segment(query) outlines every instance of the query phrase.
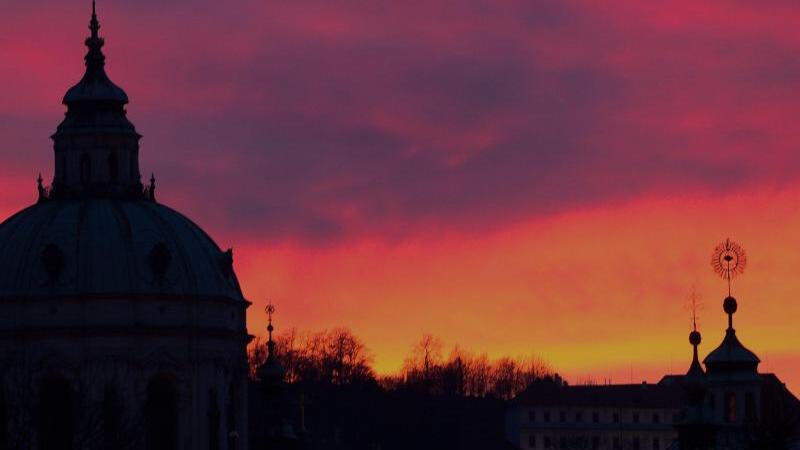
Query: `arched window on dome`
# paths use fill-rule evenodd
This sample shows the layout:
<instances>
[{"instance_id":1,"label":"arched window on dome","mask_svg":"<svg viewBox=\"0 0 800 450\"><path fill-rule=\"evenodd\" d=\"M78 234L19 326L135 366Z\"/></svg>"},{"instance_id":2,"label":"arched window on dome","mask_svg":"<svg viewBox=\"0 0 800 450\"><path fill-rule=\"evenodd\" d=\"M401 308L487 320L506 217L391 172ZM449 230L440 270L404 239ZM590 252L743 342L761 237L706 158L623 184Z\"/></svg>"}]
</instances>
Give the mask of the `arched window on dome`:
<instances>
[{"instance_id":1,"label":"arched window on dome","mask_svg":"<svg viewBox=\"0 0 800 450\"><path fill-rule=\"evenodd\" d=\"M112 152L109 155L107 160L108 166L109 179L110 183L114 184L118 183L119 173L119 163L116 154Z\"/></svg>"},{"instance_id":2,"label":"arched window on dome","mask_svg":"<svg viewBox=\"0 0 800 450\"><path fill-rule=\"evenodd\" d=\"M38 449L43 450L71 450L73 446L74 435L72 390L68 381L60 375L48 375L42 381L40 386L36 417L37 440L39 444Z\"/></svg>"},{"instance_id":3,"label":"arched window on dome","mask_svg":"<svg viewBox=\"0 0 800 450\"><path fill-rule=\"evenodd\" d=\"M91 180L91 161L90 156L86 153L82 153L80 159L80 170L79 177L80 183L84 185L88 185Z\"/></svg>"},{"instance_id":4,"label":"arched window on dome","mask_svg":"<svg viewBox=\"0 0 800 450\"><path fill-rule=\"evenodd\" d=\"M145 408L145 441L147 450L178 450L178 394L174 378L170 375L162 374L151 378L147 387L147 398Z\"/></svg>"}]
</instances>

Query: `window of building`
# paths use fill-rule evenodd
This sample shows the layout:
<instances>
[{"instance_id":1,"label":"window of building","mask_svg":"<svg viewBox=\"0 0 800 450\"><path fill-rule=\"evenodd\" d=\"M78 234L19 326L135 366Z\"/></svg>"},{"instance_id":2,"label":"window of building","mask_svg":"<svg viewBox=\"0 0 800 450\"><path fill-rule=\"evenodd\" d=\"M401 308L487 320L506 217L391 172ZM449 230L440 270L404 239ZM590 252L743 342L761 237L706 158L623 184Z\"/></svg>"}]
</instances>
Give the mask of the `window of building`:
<instances>
[{"instance_id":1,"label":"window of building","mask_svg":"<svg viewBox=\"0 0 800 450\"><path fill-rule=\"evenodd\" d=\"M745 397L745 419L749 421L754 421L756 418L756 412L754 394L751 392L746 392Z\"/></svg>"},{"instance_id":2,"label":"window of building","mask_svg":"<svg viewBox=\"0 0 800 450\"><path fill-rule=\"evenodd\" d=\"M633 423L638 424L640 422L640 418L638 413L634 413L633 416Z\"/></svg>"},{"instance_id":3,"label":"window of building","mask_svg":"<svg viewBox=\"0 0 800 450\"><path fill-rule=\"evenodd\" d=\"M591 445L593 450L598 450L600 447L600 437L598 436L592 436L592 443Z\"/></svg>"},{"instance_id":4,"label":"window of building","mask_svg":"<svg viewBox=\"0 0 800 450\"><path fill-rule=\"evenodd\" d=\"M220 450L220 432L221 412L219 408L218 394L216 389L209 389L208 412L207 410L208 421L208 439L209 443L208 448L210 450Z\"/></svg>"},{"instance_id":5,"label":"window of building","mask_svg":"<svg viewBox=\"0 0 800 450\"><path fill-rule=\"evenodd\" d=\"M615 423L619 423L620 421L620 417L618 412L614 412L613 415L613 422Z\"/></svg>"},{"instance_id":6,"label":"window of building","mask_svg":"<svg viewBox=\"0 0 800 450\"><path fill-rule=\"evenodd\" d=\"M529 435L528 440L528 446L531 448L535 448L536 446L536 435Z\"/></svg>"},{"instance_id":7,"label":"window of building","mask_svg":"<svg viewBox=\"0 0 800 450\"><path fill-rule=\"evenodd\" d=\"M725 418L726 422L731 423L736 422L737 418L736 411L736 396L734 392L727 392L724 397L725 401Z\"/></svg>"},{"instance_id":8,"label":"window of building","mask_svg":"<svg viewBox=\"0 0 800 450\"><path fill-rule=\"evenodd\" d=\"M157 375L150 380L147 387L147 397L145 405L145 429L144 437L146 448L151 449L177 450L178 446L178 393L174 378L168 375Z\"/></svg>"},{"instance_id":9,"label":"window of building","mask_svg":"<svg viewBox=\"0 0 800 450\"><path fill-rule=\"evenodd\" d=\"M550 422L550 411L544 411L543 415L544 417L544 422Z\"/></svg>"},{"instance_id":10,"label":"window of building","mask_svg":"<svg viewBox=\"0 0 800 450\"><path fill-rule=\"evenodd\" d=\"M529 421L531 422L535 422L536 420L536 414L535 410L529 410Z\"/></svg>"},{"instance_id":11,"label":"window of building","mask_svg":"<svg viewBox=\"0 0 800 450\"><path fill-rule=\"evenodd\" d=\"M115 153L110 153L107 160L109 173L109 179L110 183L115 184L118 182L119 166L117 157Z\"/></svg>"},{"instance_id":12,"label":"window of building","mask_svg":"<svg viewBox=\"0 0 800 450\"><path fill-rule=\"evenodd\" d=\"M640 438L638 437L634 437L632 441L632 449L635 450L640 450L641 448Z\"/></svg>"},{"instance_id":13,"label":"window of building","mask_svg":"<svg viewBox=\"0 0 800 450\"><path fill-rule=\"evenodd\" d=\"M544 437L544 447L550 449L548 448L552 448L552 441L550 437L549 436L545 436L547 437Z\"/></svg>"},{"instance_id":14,"label":"window of building","mask_svg":"<svg viewBox=\"0 0 800 450\"><path fill-rule=\"evenodd\" d=\"M566 422L566 413L565 411L561 411L559 415L559 421L563 423Z\"/></svg>"},{"instance_id":15,"label":"window of building","mask_svg":"<svg viewBox=\"0 0 800 450\"><path fill-rule=\"evenodd\" d=\"M599 423L599 413L597 412L593 412L592 417L592 419L593 423Z\"/></svg>"},{"instance_id":16,"label":"window of building","mask_svg":"<svg viewBox=\"0 0 800 450\"><path fill-rule=\"evenodd\" d=\"M581 423L582 421L583 415L582 417L582 412L577 412L575 416L575 419L577 423Z\"/></svg>"},{"instance_id":17,"label":"window of building","mask_svg":"<svg viewBox=\"0 0 800 450\"><path fill-rule=\"evenodd\" d=\"M708 403L709 407L713 413L716 410L716 406L715 397L713 393L709 393L708 396Z\"/></svg>"},{"instance_id":18,"label":"window of building","mask_svg":"<svg viewBox=\"0 0 800 450\"><path fill-rule=\"evenodd\" d=\"M83 153L80 158L79 171L79 179L80 183L86 185L90 183L91 179L91 161L89 155L85 153Z\"/></svg>"},{"instance_id":19,"label":"window of building","mask_svg":"<svg viewBox=\"0 0 800 450\"><path fill-rule=\"evenodd\" d=\"M613 437L612 442L612 446L613 450L619 450L621 449L620 438L618 437Z\"/></svg>"},{"instance_id":20,"label":"window of building","mask_svg":"<svg viewBox=\"0 0 800 450\"><path fill-rule=\"evenodd\" d=\"M658 437L654 437L656 438L653 438L652 447L653 450L661 450L661 442L659 438Z\"/></svg>"},{"instance_id":21,"label":"window of building","mask_svg":"<svg viewBox=\"0 0 800 450\"><path fill-rule=\"evenodd\" d=\"M562 449L566 449L567 447L567 441L565 436L561 436L559 439L559 448Z\"/></svg>"},{"instance_id":22,"label":"window of building","mask_svg":"<svg viewBox=\"0 0 800 450\"><path fill-rule=\"evenodd\" d=\"M652 420L654 424L659 424L660 422L660 416L658 413L654 413L653 416Z\"/></svg>"},{"instance_id":23,"label":"window of building","mask_svg":"<svg viewBox=\"0 0 800 450\"><path fill-rule=\"evenodd\" d=\"M38 408L36 413L37 427L38 448L44 450L60 450L66 448L64 443L72 443L74 434L72 389L68 381L59 375L50 375L45 378L40 387Z\"/></svg>"}]
</instances>

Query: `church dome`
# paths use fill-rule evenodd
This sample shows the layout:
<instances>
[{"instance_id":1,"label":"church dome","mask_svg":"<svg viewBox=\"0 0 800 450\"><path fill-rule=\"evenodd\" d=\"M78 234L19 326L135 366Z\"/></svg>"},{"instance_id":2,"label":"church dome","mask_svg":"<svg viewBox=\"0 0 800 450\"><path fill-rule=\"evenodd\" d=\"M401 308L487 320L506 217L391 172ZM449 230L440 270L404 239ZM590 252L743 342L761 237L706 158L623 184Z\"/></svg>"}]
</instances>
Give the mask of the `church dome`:
<instances>
[{"instance_id":1,"label":"church dome","mask_svg":"<svg viewBox=\"0 0 800 450\"><path fill-rule=\"evenodd\" d=\"M245 301L232 267L232 251L223 252L204 231L183 215L167 207L151 201L86 198L85 199L44 201L23 210L0 224L0 298L74 297L84 295L169 295L224 298Z\"/></svg>"}]
</instances>

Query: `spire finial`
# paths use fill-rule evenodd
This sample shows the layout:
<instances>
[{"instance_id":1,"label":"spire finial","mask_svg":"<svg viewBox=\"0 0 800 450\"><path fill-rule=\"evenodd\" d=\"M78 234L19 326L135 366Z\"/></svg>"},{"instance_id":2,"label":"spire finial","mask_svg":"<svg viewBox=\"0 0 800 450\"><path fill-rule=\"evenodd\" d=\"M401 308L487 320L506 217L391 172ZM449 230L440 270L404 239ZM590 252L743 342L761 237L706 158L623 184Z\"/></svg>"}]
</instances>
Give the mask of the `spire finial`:
<instances>
[{"instance_id":1,"label":"spire finial","mask_svg":"<svg viewBox=\"0 0 800 450\"><path fill-rule=\"evenodd\" d=\"M698 346L700 345L702 338L700 333L697 329L698 310L701 306L701 299L694 286L693 286L690 292L688 305L690 309L691 314L692 330L689 335L689 341L693 348L693 357L689 373L697 372L702 374L702 368L700 365L698 355Z\"/></svg>"},{"instance_id":2,"label":"spire finial","mask_svg":"<svg viewBox=\"0 0 800 450\"><path fill-rule=\"evenodd\" d=\"M272 338L272 333L274 329L272 322L272 316L276 309L274 305L270 302L265 308L265 311L268 317L268 324L267 328L268 334L268 340L267 344L268 348L268 359L273 358L274 356L274 348L275 344Z\"/></svg>"},{"instance_id":3,"label":"spire finial","mask_svg":"<svg viewBox=\"0 0 800 450\"><path fill-rule=\"evenodd\" d=\"M727 281L728 289L728 296L724 299L723 308L728 317L728 330L733 331L733 315L737 309L737 302L731 293L731 282L734 277L742 274L746 266L747 260L745 251L740 245L727 237L726 240L717 245L712 254L711 264L714 270L719 276Z\"/></svg>"},{"instance_id":4,"label":"spire finial","mask_svg":"<svg viewBox=\"0 0 800 450\"><path fill-rule=\"evenodd\" d=\"M103 69L105 62L105 58L101 50L104 44L104 40L99 35L100 24L97 18L95 1L93 0L92 5L92 15L89 26L91 34L85 41L85 45L90 49L85 58L87 69L87 73L97 76Z\"/></svg>"},{"instance_id":5,"label":"spire finial","mask_svg":"<svg viewBox=\"0 0 800 450\"><path fill-rule=\"evenodd\" d=\"M40 202L46 200L47 194L45 189L43 185L43 179L41 173L39 173L37 178L37 182L38 200Z\"/></svg>"},{"instance_id":6,"label":"spire finial","mask_svg":"<svg viewBox=\"0 0 800 450\"><path fill-rule=\"evenodd\" d=\"M96 4L95 0L92 0L92 15L90 23L90 29L92 33L91 38L95 40L99 38L99 29L100 27L96 12Z\"/></svg>"},{"instance_id":7,"label":"spire finial","mask_svg":"<svg viewBox=\"0 0 800 450\"><path fill-rule=\"evenodd\" d=\"M155 188L156 190L154 173L151 173L150 184L148 189L147 192L150 202L151 201L155 202Z\"/></svg>"}]
</instances>

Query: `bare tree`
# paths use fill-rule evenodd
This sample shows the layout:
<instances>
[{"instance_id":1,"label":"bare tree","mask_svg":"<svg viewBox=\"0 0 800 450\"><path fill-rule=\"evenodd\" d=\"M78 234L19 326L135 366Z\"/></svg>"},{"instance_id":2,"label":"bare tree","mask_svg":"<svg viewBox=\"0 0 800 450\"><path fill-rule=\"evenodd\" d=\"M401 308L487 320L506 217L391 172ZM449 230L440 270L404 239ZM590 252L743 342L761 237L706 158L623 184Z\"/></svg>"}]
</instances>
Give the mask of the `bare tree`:
<instances>
[{"instance_id":1,"label":"bare tree","mask_svg":"<svg viewBox=\"0 0 800 450\"><path fill-rule=\"evenodd\" d=\"M275 356L286 371L286 382L316 382L340 385L375 379L375 375L371 366L373 357L363 342L347 328L336 328L329 331L325 331L299 336L295 330L291 330L275 337ZM266 343L262 338L256 338L248 350L251 377L255 375L256 368L265 361L267 356Z\"/></svg>"}]
</instances>

